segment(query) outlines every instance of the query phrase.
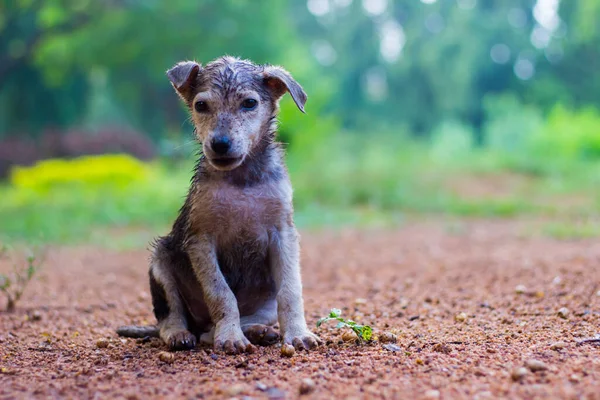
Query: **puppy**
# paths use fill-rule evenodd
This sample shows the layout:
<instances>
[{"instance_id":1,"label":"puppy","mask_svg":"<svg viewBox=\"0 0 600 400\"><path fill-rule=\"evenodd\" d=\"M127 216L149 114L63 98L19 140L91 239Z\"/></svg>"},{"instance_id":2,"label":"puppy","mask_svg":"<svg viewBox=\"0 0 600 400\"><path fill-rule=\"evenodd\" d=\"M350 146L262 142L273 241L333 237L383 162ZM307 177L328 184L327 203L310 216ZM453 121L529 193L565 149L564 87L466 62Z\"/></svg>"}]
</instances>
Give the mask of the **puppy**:
<instances>
[{"instance_id":1,"label":"puppy","mask_svg":"<svg viewBox=\"0 0 600 400\"><path fill-rule=\"evenodd\" d=\"M122 336L133 337L158 336L173 350L194 348L197 340L213 344L214 349L232 354L247 351L249 344L268 345L280 340L299 349L311 349L320 344L320 339L309 330L305 321L299 260L299 237L293 221L292 188L284 162L283 150L275 138L280 98L288 91L302 113L307 97L301 86L282 68L269 65L256 65L249 61L231 57L222 57L204 66L192 61L180 62L166 73L179 96L190 110L197 138L202 145L203 155L199 158L187 197L169 234L156 240L150 264L149 275L153 306L158 323L155 327L121 327L116 331ZM278 321L280 333L273 327Z\"/></svg>"}]
</instances>

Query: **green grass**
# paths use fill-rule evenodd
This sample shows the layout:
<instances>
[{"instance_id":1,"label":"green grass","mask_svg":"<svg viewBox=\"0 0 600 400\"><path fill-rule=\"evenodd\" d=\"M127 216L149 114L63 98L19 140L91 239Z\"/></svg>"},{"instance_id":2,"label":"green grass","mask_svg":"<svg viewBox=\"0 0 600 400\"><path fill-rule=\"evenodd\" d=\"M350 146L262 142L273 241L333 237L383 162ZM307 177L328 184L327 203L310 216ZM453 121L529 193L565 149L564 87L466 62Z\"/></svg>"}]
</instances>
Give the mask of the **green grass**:
<instances>
[{"instance_id":1,"label":"green grass","mask_svg":"<svg viewBox=\"0 0 600 400\"><path fill-rule=\"evenodd\" d=\"M600 237L600 223L597 221L586 220L577 222L570 221L554 222L546 224L542 229L542 233L547 236L561 240L575 240L588 239Z\"/></svg>"},{"instance_id":2,"label":"green grass","mask_svg":"<svg viewBox=\"0 0 600 400\"><path fill-rule=\"evenodd\" d=\"M524 160L516 156L481 150L441 152L439 147L432 147L392 136L378 140L378 145L368 144L356 134L325 138L317 146L300 143L291 147L288 156L288 163L293 182L297 225L302 228L316 228L361 225L390 227L402 223L407 214L437 214L464 217L481 217L504 218L525 215L546 216L556 219L599 215L600 169L597 162L557 162L535 159ZM120 248L143 246L152 237L167 231L182 203L188 187L192 166L190 161L179 165L160 164L153 167L150 178L116 186L110 182L87 184L70 184L36 190L12 187L8 183L0 186L0 241L36 243L94 243ZM597 230L592 224L567 228L563 226L549 227L544 231L550 236L567 238L594 235Z\"/></svg>"}]
</instances>

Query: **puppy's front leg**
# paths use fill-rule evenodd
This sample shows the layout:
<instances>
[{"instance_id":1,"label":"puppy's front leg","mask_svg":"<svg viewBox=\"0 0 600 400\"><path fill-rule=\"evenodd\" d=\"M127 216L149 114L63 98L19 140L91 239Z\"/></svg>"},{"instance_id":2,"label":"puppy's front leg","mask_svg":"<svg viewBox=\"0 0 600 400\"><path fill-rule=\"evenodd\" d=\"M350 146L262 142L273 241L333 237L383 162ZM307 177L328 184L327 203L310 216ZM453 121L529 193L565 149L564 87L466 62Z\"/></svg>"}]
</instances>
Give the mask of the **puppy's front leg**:
<instances>
[{"instance_id":1,"label":"puppy's front leg","mask_svg":"<svg viewBox=\"0 0 600 400\"><path fill-rule=\"evenodd\" d=\"M270 261L277 292L278 316L281 332L284 343L293 345L298 349L310 349L320 344L321 340L308 329L305 319L302 292L302 286L299 262L299 239L297 231L293 225L288 225L280 230L271 232L270 243Z\"/></svg>"},{"instance_id":2,"label":"puppy's front leg","mask_svg":"<svg viewBox=\"0 0 600 400\"><path fill-rule=\"evenodd\" d=\"M215 324L214 345L215 350L223 350L228 353L233 354L246 351L247 347L250 343L244 335L241 329L239 309L235 296L228 285L218 265L215 248L209 238L203 237L195 240L189 244L187 250L196 276L203 290L203 295L213 323Z\"/></svg>"}]
</instances>

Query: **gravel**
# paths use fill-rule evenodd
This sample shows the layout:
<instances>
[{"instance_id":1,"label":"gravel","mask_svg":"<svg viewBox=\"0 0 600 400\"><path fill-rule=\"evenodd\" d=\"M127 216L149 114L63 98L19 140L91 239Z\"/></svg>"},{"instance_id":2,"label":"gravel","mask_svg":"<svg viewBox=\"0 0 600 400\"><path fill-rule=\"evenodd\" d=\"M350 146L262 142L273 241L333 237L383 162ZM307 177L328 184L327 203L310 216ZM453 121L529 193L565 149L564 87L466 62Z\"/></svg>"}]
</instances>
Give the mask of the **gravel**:
<instances>
[{"instance_id":1,"label":"gravel","mask_svg":"<svg viewBox=\"0 0 600 400\"><path fill-rule=\"evenodd\" d=\"M445 221L424 221L408 224L396 230L302 232L302 266L307 323L327 343L313 351L297 351L292 358L281 357L279 346L259 347L254 354L228 356L199 345L195 350L169 353L158 338L119 340L113 329L127 323L154 324L147 281L147 251L112 251L90 247L50 249L42 270L25 293L14 314L0 313L0 398L189 398L220 399L236 391L235 398L296 398L305 379L312 379L316 388L305 398L423 398L439 392L439 399L558 398L597 398L600 391L600 348L593 339L600 331L600 297L595 296L600 280L600 241L591 239L562 241L536 236L524 221L465 221L459 233L448 229ZM373 327L375 333L390 332L397 336L397 343L341 341L342 331L333 324L315 328L315 322L334 308L341 308L345 317ZM540 360L548 369L533 373L523 365L526 360ZM514 295L519 284L545 295ZM572 310L567 319L556 317L562 307ZM461 312L469 316L463 324L453 318ZM171 363L161 360L161 351L174 356ZM560 351L551 350L552 343L565 342ZM97 347L100 338L107 338L108 347ZM0 272L11 268L0 260ZM36 310L41 318L26 318Z\"/></svg>"}]
</instances>

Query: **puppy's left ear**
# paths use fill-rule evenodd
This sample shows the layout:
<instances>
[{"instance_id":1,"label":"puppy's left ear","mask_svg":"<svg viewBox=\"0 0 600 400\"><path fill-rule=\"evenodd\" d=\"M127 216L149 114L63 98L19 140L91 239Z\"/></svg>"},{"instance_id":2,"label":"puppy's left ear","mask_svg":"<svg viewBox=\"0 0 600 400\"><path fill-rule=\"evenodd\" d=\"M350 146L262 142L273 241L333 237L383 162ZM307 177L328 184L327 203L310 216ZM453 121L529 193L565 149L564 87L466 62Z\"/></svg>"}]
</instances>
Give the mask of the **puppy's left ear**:
<instances>
[{"instance_id":1,"label":"puppy's left ear","mask_svg":"<svg viewBox=\"0 0 600 400\"><path fill-rule=\"evenodd\" d=\"M281 98L287 90L297 106L304 114L304 106L307 100L307 96L300 84L294 80L290 74L287 71L280 67L274 66L268 66L264 68L263 79L266 86L277 100Z\"/></svg>"}]
</instances>

